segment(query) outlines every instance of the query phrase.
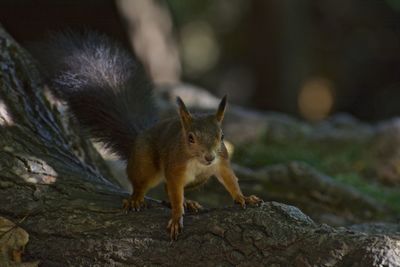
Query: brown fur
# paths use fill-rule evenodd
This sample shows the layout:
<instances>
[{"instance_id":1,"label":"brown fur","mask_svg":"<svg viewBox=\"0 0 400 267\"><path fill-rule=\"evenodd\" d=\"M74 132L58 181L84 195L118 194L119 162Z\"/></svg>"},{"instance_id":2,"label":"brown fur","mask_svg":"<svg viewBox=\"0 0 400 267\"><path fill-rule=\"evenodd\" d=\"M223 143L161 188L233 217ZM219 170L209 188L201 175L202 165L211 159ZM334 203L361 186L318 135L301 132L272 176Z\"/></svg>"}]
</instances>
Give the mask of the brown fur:
<instances>
[{"instance_id":1,"label":"brown fur","mask_svg":"<svg viewBox=\"0 0 400 267\"><path fill-rule=\"evenodd\" d=\"M134 189L131 199L126 202L126 208L130 209L139 210L144 206L144 196L149 189L157 185L162 181L166 181L166 187L172 210L171 219L168 225L172 239L176 239L183 226L182 219L184 212L184 190L198 186L206 182L214 174L231 195L234 200L242 205L260 203L260 199L254 196L244 197L240 189L237 178L231 168L227 151L223 141L221 125L226 105L226 96L220 104L216 114L195 116L189 113L182 100L178 98L180 118L174 118L160 122L153 127L141 133L136 140L132 148L128 163L127 172ZM207 159L214 158L210 163Z\"/></svg>"}]
</instances>

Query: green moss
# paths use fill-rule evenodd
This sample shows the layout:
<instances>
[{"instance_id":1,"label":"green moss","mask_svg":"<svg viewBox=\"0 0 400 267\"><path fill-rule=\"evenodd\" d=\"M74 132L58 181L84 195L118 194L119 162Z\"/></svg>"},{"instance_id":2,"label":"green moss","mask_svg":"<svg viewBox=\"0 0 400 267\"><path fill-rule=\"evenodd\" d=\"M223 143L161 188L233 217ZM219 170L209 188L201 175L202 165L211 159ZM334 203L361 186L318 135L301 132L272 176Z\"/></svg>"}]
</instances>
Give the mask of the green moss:
<instances>
[{"instance_id":1,"label":"green moss","mask_svg":"<svg viewBox=\"0 0 400 267\"><path fill-rule=\"evenodd\" d=\"M370 160L366 144L360 144L340 142L315 142L298 141L291 143L269 141L253 144L249 144L236 148L233 160L241 163L247 166L255 168L273 164L286 163L293 161L300 161L305 162L322 172L331 176L341 182L354 187L366 194L391 207L395 210L400 212L400 194L399 190L389 188L379 184L373 183L364 178L365 174L368 170Z\"/></svg>"},{"instance_id":2,"label":"green moss","mask_svg":"<svg viewBox=\"0 0 400 267\"><path fill-rule=\"evenodd\" d=\"M337 179L337 180L350 185L354 187L385 204L386 204L398 213L400 212L400 191L396 188L392 188L380 185L376 183L366 181L357 173L346 173L344 174L339 174L333 177Z\"/></svg>"},{"instance_id":3,"label":"green moss","mask_svg":"<svg viewBox=\"0 0 400 267\"><path fill-rule=\"evenodd\" d=\"M282 143L278 142L260 143L248 145L237 148L233 159L251 167L259 167L271 164L286 163L295 160L305 162L321 170L331 172L337 170L338 168L342 170L349 170L356 166L359 167L361 162L363 159L361 145L337 144L327 146L326 144L312 143L302 142L301 141L294 143Z\"/></svg>"}]
</instances>

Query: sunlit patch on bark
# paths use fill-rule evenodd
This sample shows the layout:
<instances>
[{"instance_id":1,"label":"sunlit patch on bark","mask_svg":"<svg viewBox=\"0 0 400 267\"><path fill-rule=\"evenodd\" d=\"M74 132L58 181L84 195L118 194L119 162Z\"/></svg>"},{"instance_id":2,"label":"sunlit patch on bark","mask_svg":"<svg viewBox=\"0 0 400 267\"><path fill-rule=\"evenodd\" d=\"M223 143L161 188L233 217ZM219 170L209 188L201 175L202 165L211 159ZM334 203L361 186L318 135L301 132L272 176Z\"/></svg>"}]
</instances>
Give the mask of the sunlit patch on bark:
<instances>
[{"instance_id":1,"label":"sunlit patch on bark","mask_svg":"<svg viewBox=\"0 0 400 267\"><path fill-rule=\"evenodd\" d=\"M8 111L8 109L4 102L0 99L0 126L12 126L14 123Z\"/></svg>"},{"instance_id":2,"label":"sunlit patch on bark","mask_svg":"<svg viewBox=\"0 0 400 267\"><path fill-rule=\"evenodd\" d=\"M18 161L15 165L14 172L28 183L41 184L52 184L56 182L58 174L53 168L44 161L40 159L31 157L30 158L22 157L17 157Z\"/></svg>"}]
</instances>

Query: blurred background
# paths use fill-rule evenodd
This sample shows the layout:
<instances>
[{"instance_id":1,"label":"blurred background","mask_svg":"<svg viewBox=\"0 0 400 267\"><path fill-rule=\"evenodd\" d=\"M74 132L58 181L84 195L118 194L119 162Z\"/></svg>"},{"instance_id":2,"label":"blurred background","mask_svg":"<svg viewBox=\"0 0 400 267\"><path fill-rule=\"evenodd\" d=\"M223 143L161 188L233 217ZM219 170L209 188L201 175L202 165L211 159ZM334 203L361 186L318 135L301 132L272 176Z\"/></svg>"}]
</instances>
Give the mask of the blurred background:
<instances>
[{"instance_id":1,"label":"blurred background","mask_svg":"<svg viewBox=\"0 0 400 267\"><path fill-rule=\"evenodd\" d=\"M265 110L281 111L311 121L318 121L336 112L347 112L363 120L374 121L400 114L400 18L400 0L356 0L348 1L326 0L213 0L193 1L171 0L166 1L146 0L0 0L0 21L13 37L21 43L40 40L50 31L62 30L68 27L74 29L90 28L107 33L133 49L157 85L174 84L184 81L204 87L219 96L229 93L231 102L249 107Z\"/></svg>"}]
</instances>

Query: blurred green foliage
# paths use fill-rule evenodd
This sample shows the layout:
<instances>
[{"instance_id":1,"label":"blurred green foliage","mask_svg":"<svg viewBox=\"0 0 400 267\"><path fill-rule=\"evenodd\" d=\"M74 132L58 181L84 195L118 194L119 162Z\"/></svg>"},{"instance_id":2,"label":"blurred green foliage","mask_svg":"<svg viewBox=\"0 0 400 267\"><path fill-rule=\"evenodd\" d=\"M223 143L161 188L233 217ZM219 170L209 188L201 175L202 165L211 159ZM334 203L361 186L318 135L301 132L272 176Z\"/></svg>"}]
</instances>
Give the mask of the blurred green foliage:
<instances>
[{"instance_id":1,"label":"blurred green foliage","mask_svg":"<svg viewBox=\"0 0 400 267\"><path fill-rule=\"evenodd\" d=\"M287 163L294 161L301 161L309 164L321 172L331 176L338 181L354 188L387 205L400 213L400 191L396 188L391 188L380 184L368 178L368 170L371 161L366 144L357 144L346 142L338 143L307 141L301 141L297 140L293 142L265 141L240 146L236 149L233 160L249 167L256 168L274 164Z\"/></svg>"}]
</instances>

